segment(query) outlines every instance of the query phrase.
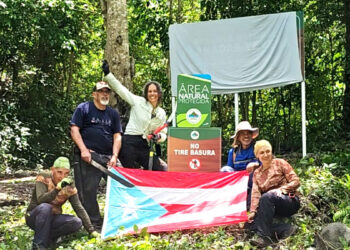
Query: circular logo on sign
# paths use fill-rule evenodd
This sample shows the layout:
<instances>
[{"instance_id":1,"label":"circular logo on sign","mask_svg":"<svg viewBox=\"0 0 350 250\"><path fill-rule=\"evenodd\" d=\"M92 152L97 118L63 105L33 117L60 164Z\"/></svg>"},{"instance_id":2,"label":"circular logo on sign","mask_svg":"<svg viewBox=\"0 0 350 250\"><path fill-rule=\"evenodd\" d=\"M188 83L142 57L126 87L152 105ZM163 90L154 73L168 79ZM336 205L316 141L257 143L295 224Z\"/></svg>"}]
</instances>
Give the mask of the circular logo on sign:
<instances>
[{"instance_id":1,"label":"circular logo on sign","mask_svg":"<svg viewBox=\"0 0 350 250\"><path fill-rule=\"evenodd\" d=\"M197 131L192 131L190 135L191 139L196 140L199 138L199 132Z\"/></svg>"},{"instance_id":2,"label":"circular logo on sign","mask_svg":"<svg viewBox=\"0 0 350 250\"><path fill-rule=\"evenodd\" d=\"M201 164L199 160L197 159L191 159L189 163L189 167L193 170L198 170L200 168Z\"/></svg>"},{"instance_id":3,"label":"circular logo on sign","mask_svg":"<svg viewBox=\"0 0 350 250\"><path fill-rule=\"evenodd\" d=\"M201 119L201 115L202 115L200 111L199 110L195 108L192 108L188 110L186 114L186 119L189 123L193 124L197 124Z\"/></svg>"}]
</instances>

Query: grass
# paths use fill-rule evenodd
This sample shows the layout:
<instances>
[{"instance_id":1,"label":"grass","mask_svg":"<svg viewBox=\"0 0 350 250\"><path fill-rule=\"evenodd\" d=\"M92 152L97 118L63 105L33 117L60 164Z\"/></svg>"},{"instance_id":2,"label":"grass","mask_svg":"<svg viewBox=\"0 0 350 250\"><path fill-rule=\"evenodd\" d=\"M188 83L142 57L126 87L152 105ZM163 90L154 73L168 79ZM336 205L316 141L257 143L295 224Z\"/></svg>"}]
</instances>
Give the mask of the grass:
<instances>
[{"instance_id":1,"label":"grass","mask_svg":"<svg viewBox=\"0 0 350 250\"><path fill-rule=\"evenodd\" d=\"M336 212L341 208L347 208L350 195L350 177L345 175L339 177L332 174L332 169L327 168L327 165L321 166L315 166L312 160L306 161L304 160L295 168L301 178L302 184L300 189L303 195L301 198L302 203L302 207L298 213L292 219L299 229L295 235L286 239L267 249L312 249L314 247L314 236L316 232L320 232L324 225L334 221L333 218ZM156 234L149 234L145 231L139 235L130 235L119 237L109 241L101 241L100 239L90 238L85 230L80 231L63 239L59 244L58 249L146 249L229 249L256 249L248 243L251 236L237 225L230 225L232 226L211 228L196 230L190 230ZM33 236L33 231L28 228L25 224L24 215L28 204L22 205L0 208L0 216L1 220L0 229L0 249L30 249ZM350 216L350 209L344 209L343 215L338 213L335 217L336 221L347 223ZM73 213L70 203L66 203L63 208L64 213ZM103 211L104 203L104 195L99 195L99 203ZM344 245L344 249L350 249L350 248Z\"/></svg>"}]
</instances>

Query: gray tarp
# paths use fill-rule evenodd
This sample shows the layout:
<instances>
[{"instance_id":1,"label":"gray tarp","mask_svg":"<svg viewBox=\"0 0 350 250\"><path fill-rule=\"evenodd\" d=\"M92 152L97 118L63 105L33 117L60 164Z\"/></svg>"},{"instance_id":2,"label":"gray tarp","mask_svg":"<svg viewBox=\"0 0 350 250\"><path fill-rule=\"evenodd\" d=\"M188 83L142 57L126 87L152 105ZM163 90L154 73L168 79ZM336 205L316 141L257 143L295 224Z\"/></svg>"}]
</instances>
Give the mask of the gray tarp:
<instances>
[{"instance_id":1,"label":"gray tarp","mask_svg":"<svg viewBox=\"0 0 350 250\"><path fill-rule=\"evenodd\" d=\"M254 90L281 86L302 81L302 77L298 47L296 17L296 12L285 13L255 16L185 24L177 24L171 25L169 30L170 44L170 56L172 96L176 96L177 74L210 74L212 78L212 94L245 92Z\"/></svg>"}]
</instances>

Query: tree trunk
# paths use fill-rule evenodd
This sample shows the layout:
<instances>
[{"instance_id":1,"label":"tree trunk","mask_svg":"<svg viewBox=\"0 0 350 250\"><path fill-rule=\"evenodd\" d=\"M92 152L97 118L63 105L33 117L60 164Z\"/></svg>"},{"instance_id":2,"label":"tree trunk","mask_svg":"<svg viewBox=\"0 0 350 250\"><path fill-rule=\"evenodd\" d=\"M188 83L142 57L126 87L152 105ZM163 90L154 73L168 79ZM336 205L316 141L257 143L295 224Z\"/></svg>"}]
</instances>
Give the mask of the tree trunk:
<instances>
[{"instance_id":1,"label":"tree trunk","mask_svg":"<svg viewBox=\"0 0 350 250\"><path fill-rule=\"evenodd\" d=\"M350 0L344 0L345 21L346 29L346 40L345 49L346 53L345 60L345 69L344 78L345 88L343 104L343 114L344 130L349 133L348 134L350 137Z\"/></svg>"},{"instance_id":2,"label":"tree trunk","mask_svg":"<svg viewBox=\"0 0 350 250\"><path fill-rule=\"evenodd\" d=\"M178 6L177 6L178 8L177 9L176 22L178 23L182 23L182 18L183 20L182 15L183 8L182 1L182 0L178 0L177 2Z\"/></svg>"},{"instance_id":3,"label":"tree trunk","mask_svg":"<svg viewBox=\"0 0 350 250\"><path fill-rule=\"evenodd\" d=\"M74 53L71 51L69 55L69 72L67 84L67 87L66 92L68 96L71 92L71 90L73 79L73 75L74 61L75 57L74 59Z\"/></svg>"},{"instance_id":4,"label":"tree trunk","mask_svg":"<svg viewBox=\"0 0 350 250\"><path fill-rule=\"evenodd\" d=\"M274 145L274 152L278 154L280 153L280 127L279 120L280 114L279 116L280 104L280 97L279 92L280 88L275 90L274 90L276 98L276 102L275 115L274 120L275 118L275 124L274 128L273 128L275 132L274 139L275 144Z\"/></svg>"},{"instance_id":5,"label":"tree trunk","mask_svg":"<svg viewBox=\"0 0 350 250\"><path fill-rule=\"evenodd\" d=\"M289 126L287 124L287 109L286 105L285 96L284 96L282 88L280 88L280 95L282 108L283 114L283 122L284 142L283 141L284 148L291 143L289 143L290 137L287 136L287 129Z\"/></svg>"},{"instance_id":6,"label":"tree trunk","mask_svg":"<svg viewBox=\"0 0 350 250\"><path fill-rule=\"evenodd\" d=\"M256 101L257 97L256 95L256 91L253 91L252 100L252 124L253 126L257 126L257 110Z\"/></svg>"},{"instance_id":7,"label":"tree trunk","mask_svg":"<svg viewBox=\"0 0 350 250\"><path fill-rule=\"evenodd\" d=\"M262 128L264 127L265 115L264 107L264 103L262 95L263 95L262 90L258 90L259 102L260 104L258 110L259 110L258 112L260 119L260 124L256 124L256 126L259 126L260 130L259 128L259 133L261 136L261 131L263 131Z\"/></svg>"},{"instance_id":8,"label":"tree trunk","mask_svg":"<svg viewBox=\"0 0 350 250\"><path fill-rule=\"evenodd\" d=\"M122 84L132 91L133 87L131 77L131 71L129 51L128 30L127 7L126 0L100 0L102 11L104 18L107 36L105 51L105 58L108 61L110 70ZM117 96L115 96L118 101L110 101L113 107L118 109L123 121L125 122L129 107L126 103L120 102Z\"/></svg>"},{"instance_id":9,"label":"tree trunk","mask_svg":"<svg viewBox=\"0 0 350 250\"><path fill-rule=\"evenodd\" d=\"M249 121L249 93L245 92L247 93L240 93L240 107L241 111L242 121Z\"/></svg>"}]
</instances>

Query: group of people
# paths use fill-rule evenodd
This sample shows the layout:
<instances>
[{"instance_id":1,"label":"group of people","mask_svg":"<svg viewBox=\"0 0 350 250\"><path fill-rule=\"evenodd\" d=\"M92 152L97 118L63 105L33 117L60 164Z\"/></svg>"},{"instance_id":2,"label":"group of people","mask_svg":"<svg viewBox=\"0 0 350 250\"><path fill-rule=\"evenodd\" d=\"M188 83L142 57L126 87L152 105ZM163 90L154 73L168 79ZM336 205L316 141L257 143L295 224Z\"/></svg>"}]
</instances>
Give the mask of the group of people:
<instances>
[{"instance_id":1,"label":"group of people","mask_svg":"<svg viewBox=\"0 0 350 250\"><path fill-rule=\"evenodd\" d=\"M105 75L105 81L96 82L92 92L93 100L79 104L75 110L70 121L71 137L75 144L73 160L74 176L74 182L69 176L71 166L68 158L60 157L56 160L50 170L39 174L36 179L31 201L26 214L26 224L34 230L33 249L45 249L53 246L60 236L70 234L80 229L82 224L92 237L97 237L103 223L97 200L97 192L100 181L103 176L102 172L91 165L92 155L96 155L105 165L110 167L119 164L128 168L138 168L149 169L149 150L148 141L149 136L157 144L165 141L167 136L167 128L162 129L157 135L152 132L166 122L166 113L160 106L162 92L160 84L154 80L145 84L143 96L134 95L118 81L110 71L108 63L104 61L102 68ZM131 106L130 117L124 133L122 129L119 113L114 109L108 106L111 90L115 92ZM78 217L62 214L62 205L69 200ZM164 171L159 159L156 155L153 159L152 170Z\"/></svg>"},{"instance_id":2,"label":"group of people","mask_svg":"<svg viewBox=\"0 0 350 250\"><path fill-rule=\"evenodd\" d=\"M102 68L105 75L104 81L97 82L92 91L93 100L79 104L74 112L70 122L72 140L75 144L73 161L74 175L74 181L69 178L70 168L69 158L59 157L54 163L49 172L40 173L37 177L30 204L27 210L26 219L27 225L35 231L33 242L33 249L45 249L54 244L59 237L79 230L83 226L95 238L103 223L97 200L97 189L103 173L91 165L92 153L97 154L107 166L114 166L118 164L128 168L139 168L148 169L150 150L147 137L158 143L166 141L167 128L154 135L154 130L166 123L166 113L160 106L162 91L159 83L155 81L148 82L145 86L143 96L137 96L132 93L118 81L110 71L108 63L104 61ZM288 224L272 224L274 216L289 216L297 212L300 206L300 202L296 191L300 184L299 179L290 165L284 160L273 157L271 144L265 140L254 142L259 133L258 128L252 128L248 121L244 121L239 124L233 137L233 148L229 151L227 165L220 170L227 172L246 170L250 172L247 190L247 210L251 210L248 216L251 229L257 232L259 238L251 242L258 246L267 246L294 233L296 228ZM108 106L110 95L112 90L131 106L130 117L124 133L121 126L120 116L117 111ZM62 214L62 205L69 200L78 217ZM163 171L158 157L154 157L152 170Z\"/></svg>"}]
</instances>

